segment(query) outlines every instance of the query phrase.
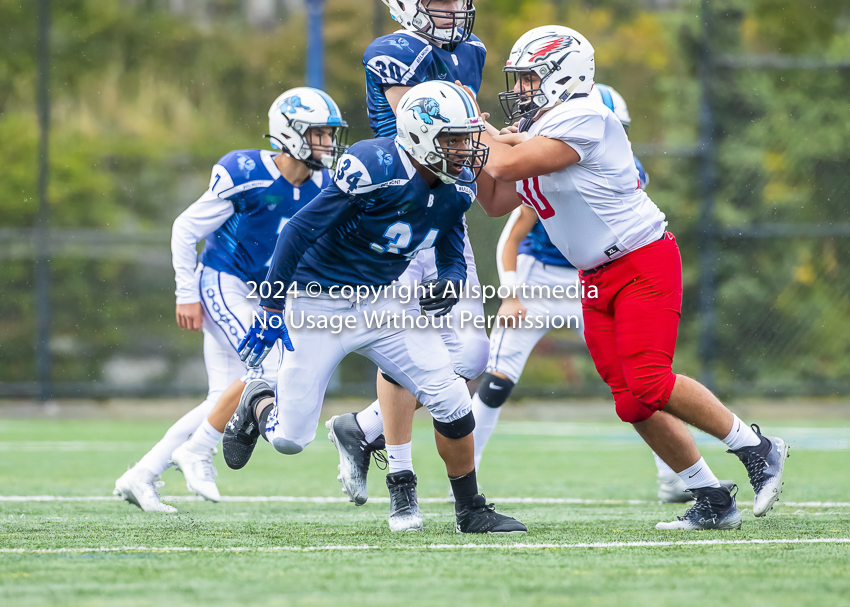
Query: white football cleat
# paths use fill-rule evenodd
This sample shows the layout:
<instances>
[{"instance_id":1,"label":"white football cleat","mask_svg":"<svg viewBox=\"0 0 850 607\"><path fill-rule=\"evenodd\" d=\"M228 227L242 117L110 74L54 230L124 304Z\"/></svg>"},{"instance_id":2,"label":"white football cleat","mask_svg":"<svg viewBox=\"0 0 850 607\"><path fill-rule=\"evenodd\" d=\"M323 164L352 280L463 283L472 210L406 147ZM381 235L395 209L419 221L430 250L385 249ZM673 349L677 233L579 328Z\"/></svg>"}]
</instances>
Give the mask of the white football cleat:
<instances>
[{"instance_id":1,"label":"white football cleat","mask_svg":"<svg viewBox=\"0 0 850 607\"><path fill-rule=\"evenodd\" d=\"M118 496L146 512L176 513L178 509L162 502L157 490L159 478L148 471L135 466L123 474L116 482L113 494Z\"/></svg>"},{"instance_id":2,"label":"white football cleat","mask_svg":"<svg viewBox=\"0 0 850 607\"><path fill-rule=\"evenodd\" d=\"M209 501L220 502L221 496L216 484L217 471L213 464L214 449L203 453L199 453L188 448L187 443L179 447L173 452L171 460L175 467L183 473L186 481L187 490Z\"/></svg>"}]
</instances>

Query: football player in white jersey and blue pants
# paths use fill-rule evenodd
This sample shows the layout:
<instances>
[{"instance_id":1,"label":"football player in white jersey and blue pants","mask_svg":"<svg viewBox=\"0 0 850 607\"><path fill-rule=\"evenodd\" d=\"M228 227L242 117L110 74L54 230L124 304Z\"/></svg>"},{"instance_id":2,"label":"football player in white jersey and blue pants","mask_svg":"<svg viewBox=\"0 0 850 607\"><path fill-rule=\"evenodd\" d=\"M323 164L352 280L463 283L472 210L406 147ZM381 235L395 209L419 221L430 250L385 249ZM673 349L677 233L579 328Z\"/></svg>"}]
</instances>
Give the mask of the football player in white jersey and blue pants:
<instances>
[{"instance_id":1,"label":"football player in white jersey and blue pants","mask_svg":"<svg viewBox=\"0 0 850 607\"><path fill-rule=\"evenodd\" d=\"M788 446L781 438L763 436L757 426L748 427L699 382L671 371L682 305L682 264L675 237L666 230L666 217L642 189L629 142L617 118L608 108L587 98L595 79L594 47L580 33L562 26L547 26L529 31L515 43L504 69L510 88L499 96L508 119L525 118L510 141L493 139L500 131L490 126L482 138L491 148L491 163L479 182L479 201L490 216L504 215L523 203L534 208L556 247L580 270L585 341L598 371L611 390L617 412L678 475L695 497L695 504L675 521L657 523L657 530L739 529L742 519L734 494L722 486L699 453L685 422L721 440L744 464L754 491L753 515L764 516L779 498Z\"/></svg>"},{"instance_id":2,"label":"football player in white jersey and blue pants","mask_svg":"<svg viewBox=\"0 0 850 607\"><path fill-rule=\"evenodd\" d=\"M458 302L457 291L466 279L463 216L475 198L474 182L486 160L488 150L477 141L485 125L469 95L453 83L429 82L415 86L400 99L396 137L358 141L340 160L333 182L287 224L280 236L267 281L297 292L297 297L264 297L260 302L267 314L257 319L243 341L242 353L251 365L260 364L280 338L295 353L285 356L279 372L277 391L261 379L249 382L222 439L226 461L245 466L261 434L280 453L291 455L301 452L315 437L325 391L334 368L352 351L367 357L428 408L432 416L437 446L456 496L456 529L465 533L514 533L527 531L523 524L496 512L478 492L473 457L471 404L465 381L455 373L450 356L439 334L420 312L420 306L441 318ZM389 520L391 531L423 529L416 495L416 477L410 469L387 475L391 504ZM402 283L396 282L418 252L434 247L438 274L425 293L406 298ZM388 444L398 444L392 426L385 429ZM378 322L386 313L395 314L396 322ZM409 436L410 426L399 430Z\"/></svg>"},{"instance_id":3,"label":"football player in white jersey and blue pants","mask_svg":"<svg viewBox=\"0 0 850 607\"><path fill-rule=\"evenodd\" d=\"M204 358L210 387L206 400L175 423L149 453L116 481L115 493L146 511L175 512L174 507L162 503L155 486L160 476L173 462L184 474L188 490L214 502L220 499L212 457L225 425L235 409L246 382L261 377L274 384L282 350L277 346L260 367L248 368L237 353L237 347L258 308L260 285L268 270L277 237L287 221L331 180L328 171L344 148L337 143L346 126L335 103L324 91L301 86L281 94L269 110L270 137L274 151L251 149L230 152L214 165L208 190L173 222L172 249L177 288L176 320L181 329L204 332ZM195 245L204 239L206 247L198 259Z\"/></svg>"},{"instance_id":4,"label":"football player in white jersey and blue pants","mask_svg":"<svg viewBox=\"0 0 850 607\"><path fill-rule=\"evenodd\" d=\"M472 32L475 10L471 0L433 0L429 2L410 2L398 0L384 0L394 18L404 29L374 40L365 51L363 60L366 76L367 106L371 127L377 137L395 136L396 132L396 110L400 99L412 86L429 81L461 82L475 92L479 91L486 54L486 47ZM379 450L385 448L383 432L386 425L393 425L401 443L386 443L389 472L413 471L411 437L401 430L410 427L415 408L421 406L409 392L394 383L387 374L379 374L377 381L378 399L364 411L337 416L328 421L329 437L340 452L339 479L351 500L358 506L367 501L367 476L371 453L380 458ZM468 381L476 378L485 370L489 343L485 329L470 322L460 324L460 317L479 318L483 316L483 299L479 297L462 297L452 311L452 327L444 325L438 330L449 351L455 373ZM424 250L415 258L399 280L410 285L423 284L438 275L433 250ZM465 233L464 248L470 292L474 294L480 285L471 244Z\"/></svg>"}]
</instances>

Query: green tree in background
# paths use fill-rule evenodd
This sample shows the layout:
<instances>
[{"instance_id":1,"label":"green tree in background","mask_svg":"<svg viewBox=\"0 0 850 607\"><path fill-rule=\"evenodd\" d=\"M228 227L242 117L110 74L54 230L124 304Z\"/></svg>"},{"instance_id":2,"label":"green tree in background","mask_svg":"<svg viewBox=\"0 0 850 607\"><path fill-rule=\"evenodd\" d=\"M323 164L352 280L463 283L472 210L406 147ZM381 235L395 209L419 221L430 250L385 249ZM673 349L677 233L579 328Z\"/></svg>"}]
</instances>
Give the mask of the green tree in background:
<instances>
[{"instance_id":1,"label":"green tree in background","mask_svg":"<svg viewBox=\"0 0 850 607\"><path fill-rule=\"evenodd\" d=\"M166 236L175 217L205 189L211 164L230 149L264 147L268 104L285 89L304 84L305 15L291 14L269 29L250 29L239 15L238 1L216 2L216 17L202 24L174 15L159 1L67 0L53 4L51 43L51 228ZM713 89L718 150L717 216L722 226L780 223L845 223L850 160L850 70L731 69L718 65ZM829 238L726 240L720 248L716 369L721 387L750 386L764 394L779 384L830 386L849 376L848 324L850 299L846 241ZM632 0L549 2L538 0L479 0L476 32L489 49L479 102L498 125L502 118L496 95L506 86L501 68L515 39L532 27L558 21L584 33L596 47L598 81L614 86L627 100L633 121L629 135L637 150L690 148L696 144L700 87L695 73L701 26L696 2L681 2L672 10L652 11ZM183 364L199 355L199 338L176 331L167 243L161 252L52 259L52 329L55 351L54 380L72 382L101 381L104 361L120 353L165 356L170 368L160 382L178 389ZM5 172L0 184L0 229L30 228L35 224L37 131L35 111L36 4L0 0L0 156ZM718 0L712 3L715 56L766 53L850 61L850 8L840 0L825 0L814 10L793 0ZM698 373L697 235L700 195L696 157L658 154L641 156L652 178L649 193L666 214L682 248L685 276L685 311L680 332L677 371ZM354 140L371 136L366 118L362 54L372 37L372 3L327 0L325 22L327 90L340 105ZM34 379L32 259L0 256L0 382L27 381ZM489 219L477 208L470 212L469 225L483 282L495 283L494 247L504 220ZM525 379L531 384L562 383L558 365L530 365ZM586 359L581 368L591 390L601 387ZM399 29L386 14L386 33Z\"/></svg>"}]
</instances>

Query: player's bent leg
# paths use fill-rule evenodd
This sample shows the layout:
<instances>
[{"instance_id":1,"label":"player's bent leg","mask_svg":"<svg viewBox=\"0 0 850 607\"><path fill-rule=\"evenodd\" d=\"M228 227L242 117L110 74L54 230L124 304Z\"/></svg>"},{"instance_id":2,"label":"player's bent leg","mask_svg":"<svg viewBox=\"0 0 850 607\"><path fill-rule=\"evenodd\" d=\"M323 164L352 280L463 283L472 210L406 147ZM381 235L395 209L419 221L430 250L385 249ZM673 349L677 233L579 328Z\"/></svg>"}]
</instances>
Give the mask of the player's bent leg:
<instances>
[{"instance_id":1,"label":"player's bent leg","mask_svg":"<svg viewBox=\"0 0 850 607\"><path fill-rule=\"evenodd\" d=\"M298 454L315 439L323 400L330 378L341 360L349 353L348 345L360 339L364 324L352 304L346 300L299 297L290 302L293 320L289 333L295 352L284 356L278 375L278 389L273 407L262 411L268 417L264 423L260 418L260 430L265 439L280 453L287 455ZM356 329L346 330L336 334L329 330L309 328L302 320L307 317L315 318L318 324L326 321L330 327L330 317L341 317L344 327L348 316L354 316Z\"/></svg>"},{"instance_id":2,"label":"player's bent leg","mask_svg":"<svg viewBox=\"0 0 850 607\"><path fill-rule=\"evenodd\" d=\"M148 453L143 456L135 467L141 468L151 473L154 477L158 477L171 466L171 457L175 449L187 441L201 424L213 406L215 401L209 398L184 415L168 429L163 437Z\"/></svg>"},{"instance_id":3,"label":"player's bent leg","mask_svg":"<svg viewBox=\"0 0 850 607\"><path fill-rule=\"evenodd\" d=\"M476 423L473 434L474 442L474 462L476 470L479 469L484 450L497 425L502 406L507 400L515 384L513 381L498 371L484 373L478 389L472 399L472 410Z\"/></svg>"},{"instance_id":4,"label":"player's bent leg","mask_svg":"<svg viewBox=\"0 0 850 607\"><path fill-rule=\"evenodd\" d=\"M476 473L474 468L472 431L474 427L470 398L464 380L453 373L448 353L434 333L427 331L405 331L388 335L362 353L371 359L414 395L431 412L434 422L437 447L446 467L456 500L455 505L458 532L475 533L524 532L526 527L514 519L500 514L478 494ZM424 357L411 355L427 351L430 356Z\"/></svg>"},{"instance_id":5,"label":"player's bent leg","mask_svg":"<svg viewBox=\"0 0 850 607\"><path fill-rule=\"evenodd\" d=\"M230 411L229 417L236 409L245 386L243 380L235 380L221 395L213 410L197 429L189 440L175 450L170 458L175 467L183 473L186 481L187 490L210 501L218 502L221 496L215 481L217 474L213 461L216 446L224 434L208 421L215 416L217 412Z\"/></svg>"}]
</instances>

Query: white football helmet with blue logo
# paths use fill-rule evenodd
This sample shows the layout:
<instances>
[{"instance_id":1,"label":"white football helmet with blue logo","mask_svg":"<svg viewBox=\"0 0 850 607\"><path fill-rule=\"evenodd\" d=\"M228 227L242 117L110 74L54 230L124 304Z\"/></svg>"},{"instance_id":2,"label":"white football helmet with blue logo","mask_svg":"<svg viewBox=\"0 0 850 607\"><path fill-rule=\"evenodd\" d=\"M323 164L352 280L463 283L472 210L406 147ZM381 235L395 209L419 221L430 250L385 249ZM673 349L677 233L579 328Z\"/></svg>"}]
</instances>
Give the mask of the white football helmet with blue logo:
<instances>
[{"instance_id":1,"label":"white football helmet with blue logo","mask_svg":"<svg viewBox=\"0 0 850 607\"><path fill-rule=\"evenodd\" d=\"M325 91L309 87L298 87L286 91L275 100L269 111L269 136L273 148L280 150L301 161L314 171L333 167L341 154L345 151L344 139L348 124L342 119L339 107ZM331 146L311 142L307 132L310 127L333 127L333 140ZM321 160L316 160L314 154L319 156Z\"/></svg>"},{"instance_id":2,"label":"white football helmet with blue logo","mask_svg":"<svg viewBox=\"0 0 850 607\"><path fill-rule=\"evenodd\" d=\"M489 148L480 142L480 133L486 129L484 119L477 113L472 97L456 84L440 81L431 81L414 86L402 96L397 107L397 131L396 140L399 146L418 162L432 171L445 183L470 183L475 180L486 162L489 154ZM463 147L441 145L437 137L451 134L466 135ZM472 179L450 172L449 165L454 165L455 170L461 164L471 171Z\"/></svg>"},{"instance_id":3,"label":"white football helmet with blue logo","mask_svg":"<svg viewBox=\"0 0 850 607\"><path fill-rule=\"evenodd\" d=\"M407 30L415 33L433 44L446 45L452 51L459 44L468 40L472 32L475 16L475 9L472 0L456 0L452 3L457 6L457 10L432 8L428 6L431 2L420 0L381 0L389 7L392 18L399 23Z\"/></svg>"},{"instance_id":4,"label":"white football helmet with blue logo","mask_svg":"<svg viewBox=\"0 0 850 607\"><path fill-rule=\"evenodd\" d=\"M575 95L589 94L593 86L595 70L594 49L587 39L575 30L561 26L543 26L531 30L519 38L512 49L503 71L506 76L506 91L499 94L500 102L509 122L519 117L533 117L539 110L551 108ZM529 73L535 73L540 79L540 84L533 88L525 88L517 92L513 90L516 82ZM514 78L513 85L509 79L512 74Z\"/></svg>"},{"instance_id":5,"label":"white football helmet with blue logo","mask_svg":"<svg viewBox=\"0 0 850 607\"><path fill-rule=\"evenodd\" d=\"M596 83L589 95L589 97L608 107L615 115L619 120L627 133L629 128L631 120L625 100L614 88L604 84Z\"/></svg>"}]
</instances>

